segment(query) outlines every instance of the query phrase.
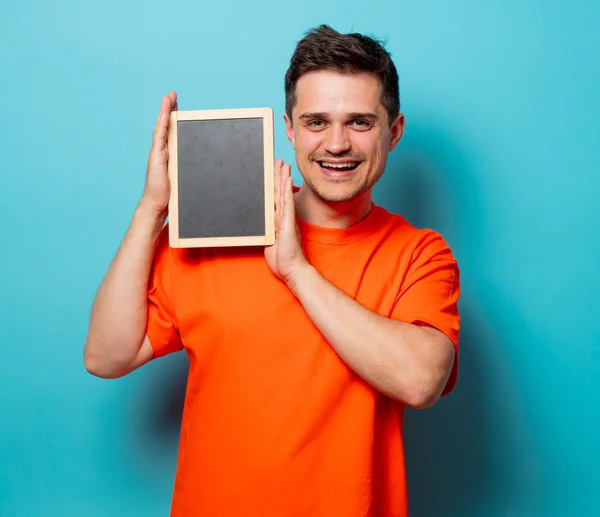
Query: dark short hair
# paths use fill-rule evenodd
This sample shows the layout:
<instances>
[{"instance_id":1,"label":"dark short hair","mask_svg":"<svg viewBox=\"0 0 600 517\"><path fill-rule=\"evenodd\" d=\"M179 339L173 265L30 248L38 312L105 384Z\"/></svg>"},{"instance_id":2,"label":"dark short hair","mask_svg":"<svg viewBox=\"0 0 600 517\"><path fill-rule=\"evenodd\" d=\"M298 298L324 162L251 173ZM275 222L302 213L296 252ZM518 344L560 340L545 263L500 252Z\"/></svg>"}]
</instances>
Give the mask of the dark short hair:
<instances>
[{"instance_id":1,"label":"dark short hair","mask_svg":"<svg viewBox=\"0 0 600 517\"><path fill-rule=\"evenodd\" d=\"M293 54L285 78L286 112L291 121L292 111L297 101L296 94L296 85L301 76L307 73L325 70L345 74L372 73L378 77L382 85L381 102L388 114L390 125L399 113L400 107L398 73L389 53L382 42L371 37L356 33L342 34L326 25L322 25L307 32L303 39L299 41Z\"/></svg>"}]
</instances>

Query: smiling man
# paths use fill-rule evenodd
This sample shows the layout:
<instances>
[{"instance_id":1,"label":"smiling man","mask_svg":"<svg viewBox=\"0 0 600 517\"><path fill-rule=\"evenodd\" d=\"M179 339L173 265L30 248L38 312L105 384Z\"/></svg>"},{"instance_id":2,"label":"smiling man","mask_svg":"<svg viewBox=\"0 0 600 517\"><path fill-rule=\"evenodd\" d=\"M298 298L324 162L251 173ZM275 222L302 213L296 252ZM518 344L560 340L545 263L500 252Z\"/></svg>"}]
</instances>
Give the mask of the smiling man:
<instances>
[{"instance_id":1,"label":"smiling man","mask_svg":"<svg viewBox=\"0 0 600 517\"><path fill-rule=\"evenodd\" d=\"M390 56L377 40L358 34L343 35L324 25L310 32L298 43L286 76L286 133L296 153L297 166L304 180L300 188L293 187L289 164L275 163L276 244L264 249L170 249L165 222L169 197L167 135L169 111L178 108L175 92L163 99L149 158L145 190L128 232L100 288L93 306L84 361L89 372L106 378L122 376L153 359L184 349L191 358L172 508L172 516L349 517L395 517L408 515L402 426L405 407L427 408L453 389L457 378L459 272L455 259L441 236L432 230L419 230L372 202L372 189L384 172L388 155L402 138L405 117L399 112L398 75Z\"/></svg>"}]
</instances>

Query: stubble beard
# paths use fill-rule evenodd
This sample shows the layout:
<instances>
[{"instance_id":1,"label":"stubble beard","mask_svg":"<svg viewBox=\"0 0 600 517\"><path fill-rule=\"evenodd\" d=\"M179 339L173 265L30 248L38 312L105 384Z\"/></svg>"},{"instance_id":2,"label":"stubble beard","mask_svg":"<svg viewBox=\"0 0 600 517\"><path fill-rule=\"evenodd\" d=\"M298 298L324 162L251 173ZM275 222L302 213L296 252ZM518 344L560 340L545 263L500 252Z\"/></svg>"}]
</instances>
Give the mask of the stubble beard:
<instances>
[{"instance_id":1,"label":"stubble beard","mask_svg":"<svg viewBox=\"0 0 600 517\"><path fill-rule=\"evenodd\" d=\"M335 186L349 182L345 179L326 179L322 182L315 182L309 175L304 176L304 180L307 185L319 200L328 203L342 203L349 202L359 197L366 192L374 187L374 186L383 175L383 171L371 177L367 173L367 177L358 184L349 192L335 192ZM332 185L332 192L328 192L324 187L323 183L326 185ZM309 161L309 167L315 165L321 167L317 162Z\"/></svg>"}]
</instances>

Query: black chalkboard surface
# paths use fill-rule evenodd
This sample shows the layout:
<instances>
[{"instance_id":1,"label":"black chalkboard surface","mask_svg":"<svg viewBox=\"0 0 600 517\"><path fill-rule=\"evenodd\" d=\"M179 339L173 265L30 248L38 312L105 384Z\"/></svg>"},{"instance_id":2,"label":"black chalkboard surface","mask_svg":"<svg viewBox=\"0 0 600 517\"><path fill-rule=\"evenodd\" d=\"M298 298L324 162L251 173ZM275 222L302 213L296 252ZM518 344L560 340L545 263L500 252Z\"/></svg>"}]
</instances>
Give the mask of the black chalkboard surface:
<instances>
[{"instance_id":1,"label":"black chalkboard surface","mask_svg":"<svg viewBox=\"0 0 600 517\"><path fill-rule=\"evenodd\" d=\"M234 110L177 111L171 112L168 137L169 159L168 167L171 186L171 195L169 205L169 234L170 246L175 248L190 247L243 246L272 245L275 241L274 228L274 188L273 111L269 108L251 108Z\"/></svg>"}]
</instances>

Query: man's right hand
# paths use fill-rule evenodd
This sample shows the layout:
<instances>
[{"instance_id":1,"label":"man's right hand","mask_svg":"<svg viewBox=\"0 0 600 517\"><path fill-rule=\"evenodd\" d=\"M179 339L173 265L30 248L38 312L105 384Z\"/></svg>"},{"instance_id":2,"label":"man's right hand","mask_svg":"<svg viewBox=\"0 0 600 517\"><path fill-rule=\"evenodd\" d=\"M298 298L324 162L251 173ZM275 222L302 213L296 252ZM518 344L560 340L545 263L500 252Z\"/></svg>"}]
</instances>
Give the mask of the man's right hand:
<instances>
[{"instance_id":1,"label":"man's right hand","mask_svg":"<svg viewBox=\"0 0 600 517\"><path fill-rule=\"evenodd\" d=\"M163 100L154 132L152 147L149 155L145 188L140 203L125 237L98 291L91 312L88 334L84 348L84 361L86 369L98 377L111 378L123 376L152 359L154 352L146 332L148 312L148 286L155 245L167 215L170 192L170 185L168 173L168 153L167 140L170 112L177 109L177 97L175 92L170 92Z\"/></svg>"},{"instance_id":2,"label":"man's right hand","mask_svg":"<svg viewBox=\"0 0 600 517\"><path fill-rule=\"evenodd\" d=\"M166 216L170 194L170 185L168 173L168 150L167 141L170 113L178 109L177 98L177 92L171 91L168 96L163 97L157 121L154 130L151 150L149 154L145 186L142 198L141 204L146 206L155 211L158 215Z\"/></svg>"}]
</instances>

